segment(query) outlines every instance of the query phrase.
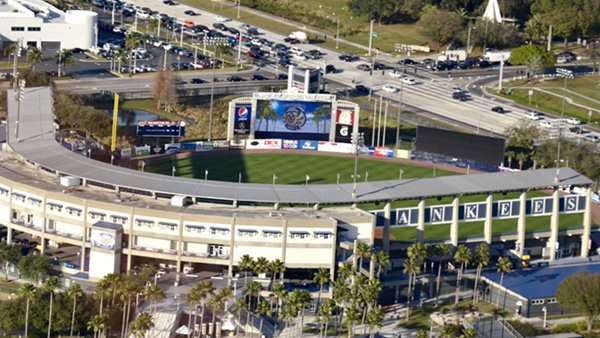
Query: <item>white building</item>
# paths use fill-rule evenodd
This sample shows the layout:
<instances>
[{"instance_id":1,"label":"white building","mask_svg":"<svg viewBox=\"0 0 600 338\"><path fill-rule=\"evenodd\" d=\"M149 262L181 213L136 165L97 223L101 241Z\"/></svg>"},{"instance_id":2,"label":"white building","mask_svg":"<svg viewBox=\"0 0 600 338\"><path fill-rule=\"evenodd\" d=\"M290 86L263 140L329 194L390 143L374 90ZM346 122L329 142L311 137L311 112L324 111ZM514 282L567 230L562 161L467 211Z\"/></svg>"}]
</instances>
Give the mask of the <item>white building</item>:
<instances>
[{"instance_id":1,"label":"white building","mask_svg":"<svg viewBox=\"0 0 600 338\"><path fill-rule=\"evenodd\" d=\"M35 46L44 50L53 50L79 48L87 49L95 43L97 32L97 14L91 11L73 10L63 12L50 4L40 0L1 0L0 8L0 47L4 47L21 38L26 46Z\"/></svg>"}]
</instances>

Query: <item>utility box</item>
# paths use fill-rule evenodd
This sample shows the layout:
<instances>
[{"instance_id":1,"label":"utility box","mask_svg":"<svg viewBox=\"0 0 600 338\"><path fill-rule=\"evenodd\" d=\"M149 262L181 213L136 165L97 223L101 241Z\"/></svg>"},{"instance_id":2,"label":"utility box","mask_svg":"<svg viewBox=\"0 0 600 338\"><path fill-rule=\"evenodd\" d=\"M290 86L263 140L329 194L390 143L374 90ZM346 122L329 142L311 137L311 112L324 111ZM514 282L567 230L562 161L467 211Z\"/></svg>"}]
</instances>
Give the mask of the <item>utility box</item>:
<instances>
[{"instance_id":1,"label":"utility box","mask_svg":"<svg viewBox=\"0 0 600 338\"><path fill-rule=\"evenodd\" d=\"M183 196L177 195L171 198L171 206L183 207L187 205L189 201L187 196Z\"/></svg>"},{"instance_id":2,"label":"utility box","mask_svg":"<svg viewBox=\"0 0 600 338\"><path fill-rule=\"evenodd\" d=\"M64 176L60 178L60 183L62 186L69 187L78 186L81 184L81 180L78 178L70 176Z\"/></svg>"}]
</instances>

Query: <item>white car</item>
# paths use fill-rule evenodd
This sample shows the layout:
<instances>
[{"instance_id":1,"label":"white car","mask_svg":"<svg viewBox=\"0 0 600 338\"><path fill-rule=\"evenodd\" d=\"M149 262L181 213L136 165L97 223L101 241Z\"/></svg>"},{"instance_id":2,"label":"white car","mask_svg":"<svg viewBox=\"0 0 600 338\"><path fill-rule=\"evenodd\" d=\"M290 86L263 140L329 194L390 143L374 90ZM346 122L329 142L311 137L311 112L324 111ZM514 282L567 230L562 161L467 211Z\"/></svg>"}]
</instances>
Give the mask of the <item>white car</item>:
<instances>
[{"instance_id":1,"label":"white car","mask_svg":"<svg viewBox=\"0 0 600 338\"><path fill-rule=\"evenodd\" d=\"M541 117L539 113L535 111L527 111L524 116L526 119L533 120L539 120Z\"/></svg>"},{"instance_id":2,"label":"white car","mask_svg":"<svg viewBox=\"0 0 600 338\"><path fill-rule=\"evenodd\" d=\"M401 79L404 84L411 85L415 85L416 83L416 81L412 78L405 77Z\"/></svg>"},{"instance_id":3,"label":"white car","mask_svg":"<svg viewBox=\"0 0 600 338\"><path fill-rule=\"evenodd\" d=\"M306 56L303 54L293 54L292 56L293 58L298 60L303 61L307 60Z\"/></svg>"},{"instance_id":4,"label":"white car","mask_svg":"<svg viewBox=\"0 0 600 338\"><path fill-rule=\"evenodd\" d=\"M453 87L451 88L454 94L455 93L462 93L465 91L462 88L458 87Z\"/></svg>"},{"instance_id":5,"label":"white car","mask_svg":"<svg viewBox=\"0 0 600 338\"><path fill-rule=\"evenodd\" d=\"M577 125L581 124L581 122L578 118L572 117L566 120L567 123L573 125Z\"/></svg>"},{"instance_id":6,"label":"white car","mask_svg":"<svg viewBox=\"0 0 600 338\"><path fill-rule=\"evenodd\" d=\"M398 88L395 87L391 85L387 84L383 86L382 85L382 89L387 92L394 93L398 92L399 91Z\"/></svg>"},{"instance_id":7,"label":"white car","mask_svg":"<svg viewBox=\"0 0 600 338\"><path fill-rule=\"evenodd\" d=\"M403 74L402 72L399 72L395 70L394 71L390 71L389 74L391 77L396 78L400 78L404 75Z\"/></svg>"},{"instance_id":8,"label":"white car","mask_svg":"<svg viewBox=\"0 0 600 338\"><path fill-rule=\"evenodd\" d=\"M162 46L163 49L167 51L170 51L173 47L173 45L166 43L165 42Z\"/></svg>"},{"instance_id":9,"label":"white car","mask_svg":"<svg viewBox=\"0 0 600 338\"><path fill-rule=\"evenodd\" d=\"M555 129L556 127L557 126L553 123L548 121L542 121L539 123L540 127L550 129Z\"/></svg>"},{"instance_id":10,"label":"white car","mask_svg":"<svg viewBox=\"0 0 600 338\"><path fill-rule=\"evenodd\" d=\"M226 17L219 15L218 15L215 17L216 21L221 22L226 22L230 21L230 19Z\"/></svg>"},{"instance_id":11,"label":"white car","mask_svg":"<svg viewBox=\"0 0 600 338\"><path fill-rule=\"evenodd\" d=\"M598 136L594 135L587 135L583 137L584 140L596 143L598 143L600 142L600 138Z\"/></svg>"}]
</instances>

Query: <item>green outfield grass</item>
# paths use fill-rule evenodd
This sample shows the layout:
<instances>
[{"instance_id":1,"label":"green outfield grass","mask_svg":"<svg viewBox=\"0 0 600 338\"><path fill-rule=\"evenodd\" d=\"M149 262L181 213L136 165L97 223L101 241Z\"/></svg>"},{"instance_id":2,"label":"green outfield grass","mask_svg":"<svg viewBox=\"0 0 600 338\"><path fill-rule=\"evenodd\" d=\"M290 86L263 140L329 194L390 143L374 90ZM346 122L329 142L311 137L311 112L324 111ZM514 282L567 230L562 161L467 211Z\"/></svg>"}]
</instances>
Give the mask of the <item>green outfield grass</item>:
<instances>
[{"instance_id":1,"label":"green outfield grass","mask_svg":"<svg viewBox=\"0 0 600 338\"><path fill-rule=\"evenodd\" d=\"M167 175L171 175L173 167L176 167L176 176L204 179L205 170L209 171L209 179L214 180L238 182L239 173L242 173L242 182L253 183L272 183L274 174L278 176L276 184L305 184L306 175L310 176L309 184L323 184L336 183L337 174L340 173L340 183L351 183L354 165L354 158L294 154L257 154L235 155L228 153L222 156L199 156L177 160L170 159L162 161L147 163L145 167L146 171ZM389 162L360 159L358 169L359 181L364 182L367 171L369 181L398 179L400 170L404 170L403 178L433 177L433 169ZM436 169L436 176L456 175L456 173Z\"/></svg>"},{"instance_id":2,"label":"green outfield grass","mask_svg":"<svg viewBox=\"0 0 600 338\"><path fill-rule=\"evenodd\" d=\"M425 241L431 241L449 239L450 229L450 224L438 224L434 225L425 225ZM484 224L483 220L474 222L461 222L459 225L459 238L462 239L475 236L483 236ZM494 219L492 230L493 235L513 233L517 233L517 218L511 219ZM417 233L416 227L399 227L390 229L390 233L400 242L415 242ZM526 226L527 232L533 232L539 230L550 230L550 216L540 216L538 217L528 217L526 221ZM566 228L583 225L583 213L575 214L561 214L559 218L559 228L563 229Z\"/></svg>"}]
</instances>

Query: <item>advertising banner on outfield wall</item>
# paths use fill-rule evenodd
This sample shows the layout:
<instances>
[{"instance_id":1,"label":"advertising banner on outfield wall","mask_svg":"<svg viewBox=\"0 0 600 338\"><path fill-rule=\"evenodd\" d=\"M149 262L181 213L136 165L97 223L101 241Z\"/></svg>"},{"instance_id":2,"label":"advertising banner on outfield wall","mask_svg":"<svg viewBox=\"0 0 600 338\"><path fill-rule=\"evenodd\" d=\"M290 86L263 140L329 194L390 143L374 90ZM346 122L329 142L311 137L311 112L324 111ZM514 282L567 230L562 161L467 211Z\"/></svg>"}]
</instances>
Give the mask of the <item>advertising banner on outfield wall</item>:
<instances>
[{"instance_id":1,"label":"advertising banner on outfield wall","mask_svg":"<svg viewBox=\"0 0 600 338\"><path fill-rule=\"evenodd\" d=\"M299 145L299 149L306 150L318 150L318 142L316 141L305 140L301 140Z\"/></svg>"},{"instance_id":2,"label":"advertising banner on outfield wall","mask_svg":"<svg viewBox=\"0 0 600 338\"><path fill-rule=\"evenodd\" d=\"M234 135L248 135L250 131L250 127L251 111L252 110L251 105L241 105L235 107L234 118Z\"/></svg>"},{"instance_id":3,"label":"advertising banner on outfield wall","mask_svg":"<svg viewBox=\"0 0 600 338\"><path fill-rule=\"evenodd\" d=\"M299 141L297 140L283 140L282 143L282 149L298 149Z\"/></svg>"},{"instance_id":4,"label":"advertising banner on outfield wall","mask_svg":"<svg viewBox=\"0 0 600 338\"><path fill-rule=\"evenodd\" d=\"M246 140L230 140L229 149L245 149L246 147Z\"/></svg>"},{"instance_id":5,"label":"advertising banner on outfield wall","mask_svg":"<svg viewBox=\"0 0 600 338\"><path fill-rule=\"evenodd\" d=\"M343 153L351 153L352 151L352 146L351 144L332 142L325 142L321 141L319 142L318 143L318 151L332 152Z\"/></svg>"},{"instance_id":6,"label":"advertising banner on outfield wall","mask_svg":"<svg viewBox=\"0 0 600 338\"><path fill-rule=\"evenodd\" d=\"M132 149L130 148L124 148L122 149L121 150L121 158L130 158L132 154Z\"/></svg>"},{"instance_id":7,"label":"advertising banner on outfield wall","mask_svg":"<svg viewBox=\"0 0 600 338\"><path fill-rule=\"evenodd\" d=\"M136 147L135 150L135 155L138 156L145 156L150 155L151 149L151 147L149 146L144 146L140 147Z\"/></svg>"},{"instance_id":8,"label":"advertising banner on outfield wall","mask_svg":"<svg viewBox=\"0 0 600 338\"><path fill-rule=\"evenodd\" d=\"M409 150L399 149L396 152L396 158L411 159L411 153L413 153Z\"/></svg>"},{"instance_id":9,"label":"advertising banner on outfield wall","mask_svg":"<svg viewBox=\"0 0 600 338\"><path fill-rule=\"evenodd\" d=\"M282 140L280 139L265 139L263 140L248 140L246 144L246 148L249 149L281 149L282 147Z\"/></svg>"},{"instance_id":10,"label":"advertising banner on outfield wall","mask_svg":"<svg viewBox=\"0 0 600 338\"><path fill-rule=\"evenodd\" d=\"M375 151L374 155L378 157L394 157L394 150L390 148L380 147L375 147Z\"/></svg>"}]
</instances>

